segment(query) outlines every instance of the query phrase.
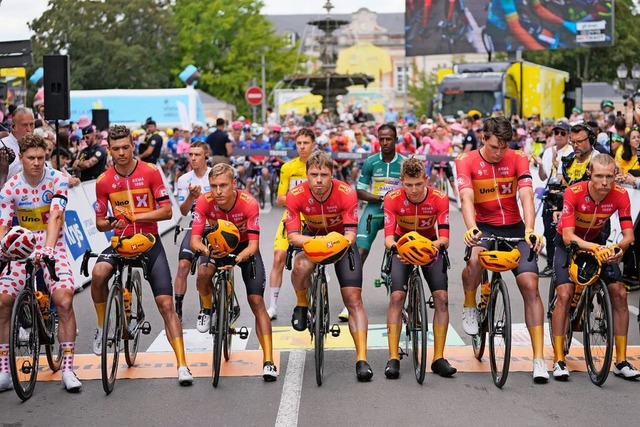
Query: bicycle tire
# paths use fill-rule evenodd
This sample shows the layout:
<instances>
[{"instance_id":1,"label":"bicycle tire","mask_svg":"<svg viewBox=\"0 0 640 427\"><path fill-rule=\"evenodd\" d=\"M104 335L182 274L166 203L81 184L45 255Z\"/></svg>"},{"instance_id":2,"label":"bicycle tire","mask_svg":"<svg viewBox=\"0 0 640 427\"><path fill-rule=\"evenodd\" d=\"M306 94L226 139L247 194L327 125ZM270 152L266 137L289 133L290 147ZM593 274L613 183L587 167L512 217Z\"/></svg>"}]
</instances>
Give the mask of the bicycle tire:
<instances>
[{"instance_id":1,"label":"bicycle tire","mask_svg":"<svg viewBox=\"0 0 640 427\"><path fill-rule=\"evenodd\" d=\"M127 288L131 295L131 316L126 319L126 327L132 339L125 339L124 346L125 359L128 366L132 367L135 363L139 347L140 336L141 332L140 327L145 318L142 303L142 289L140 272L136 270L131 274L131 279L127 284Z\"/></svg>"},{"instance_id":2,"label":"bicycle tire","mask_svg":"<svg viewBox=\"0 0 640 427\"><path fill-rule=\"evenodd\" d=\"M123 333L123 309L121 284L114 282L109 291L103 327L102 345L101 354L101 376L103 388L106 394L110 394L113 390L117 376L120 345Z\"/></svg>"},{"instance_id":3,"label":"bicycle tire","mask_svg":"<svg viewBox=\"0 0 640 427\"><path fill-rule=\"evenodd\" d=\"M232 291L232 287L228 288L227 301L227 314L225 317L224 329L226 330L225 337L223 344L223 355L226 362L230 359L232 345L233 335L232 331L233 329L233 324L232 320L234 303L234 297ZM231 289L231 292L228 291Z\"/></svg>"},{"instance_id":4,"label":"bicycle tire","mask_svg":"<svg viewBox=\"0 0 640 427\"><path fill-rule=\"evenodd\" d=\"M550 339L552 346L555 351L554 332L552 322L553 313L555 309L556 303L556 295L555 288L551 282L549 293L549 306L547 314L549 334ZM567 324L567 330L565 334L564 351L565 356L569 353L573 335L573 331L571 315L574 312L571 310Z\"/></svg>"},{"instance_id":5,"label":"bicycle tire","mask_svg":"<svg viewBox=\"0 0 640 427\"><path fill-rule=\"evenodd\" d=\"M226 306L227 302L225 295L225 285L219 277L216 289L217 293L216 298L217 303L215 307L216 318L213 330L213 360L212 383L213 387L217 387L219 381L223 347L223 343L226 338L225 322L228 315Z\"/></svg>"},{"instance_id":6,"label":"bicycle tire","mask_svg":"<svg viewBox=\"0 0 640 427\"><path fill-rule=\"evenodd\" d=\"M419 384L423 383L425 377L427 358L427 346L428 322L426 304L423 285L422 281L418 275L412 274L411 282L409 286L411 294L409 299L410 311L408 318L410 323L409 328L411 339L412 358L416 380Z\"/></svg>"},{"instance_id":7,"label":"bicycle tire","mask_svg":"<svg viewBox=\"0 0 640 427\"><path fill-rule=\"evenodd\" d=\"M266 203L266 185L263 178L261 177L258 182L258 189L259 187L258 196L258 200L260 209L265 209Z\"/></svg>"},{"instance_id":8,"label":"bicycle tire","mask_svg":"<svg viewBox=\"0 0 640 427\"><path fill-rule=\"evenodd\" d=\"M488 313L489 323L489 347L491 371L494 383L498 388L502 388L507 379L509 371L511 346L511 313L509 296L506 284L500 277L493 283L490 296Z\"/></svg>"},{"instance_id":9,"label":"bicycle tire","mask_svg":"<svg viewBox=\"0 0 640 427\"><path fill-rule=\"evenodd\" d=\"M62 347L58 339L58 318L56 313L51 313L48 319L44 320L45 327L48 333L51 333L51 344L45 344L45 349L47 360L49 367L53 372L57 372L61 368L63 356Z\"/></svg>"},{"instance_id":10,"label":"bicycle tire","mask_svg":"<svg viewBox=\"0 0 640 427\"><path fill-rule=\"evenodd\" d=\"M488 322L487 307L479 310L478 318L478 334L472 336L471 340L475 358L479 361L481 361L485 350L487 337L488 327ZM488 282L488 275L485 269L482 278L482 283Z\"/></svg>"},{"instance_id":11,"label":"bicycle tire","mask_svg":"<svg viewBox=\"0 0 640 427\"><path fill-rule=\"evenodd\" d=\"M270 180L270 202L271 206L275 206L277 203L277 190L279 186L279 172L275 171L273 171Z\"/></svg>"},{"instance_id":12,"label":"bicycle tire","mask_svg":"<svg viewBox=\"0 0 640 427\"><path fill-rule=\"evenodd\" d=\"M314 327L314 351L315 361L316 381L318 386L321 386L323 382L324 366L324 350L327 328L327 318L328 308L326 304L327 300L327 289L326 281L320 281L316 286L316 296L315 301L316 305Z\"/></svg>"},{"instance_id":13,"label":"bicycle tire","mask_svg":"<svg viewBox=\"0 0 640 427\"><path fill-rule=\"evenodd\" d=\"M31 291L24 289L17 296L12 308L9 341L9 362L11 375L15 392L22 401L26 401L32 396L36 386L39 358L39 338L37 304ZM20 333L21 327L28 335L28 339L24 341L25 335Z\"/></svg>"},{"instance_id":14,"label":"bicycle tire","mask_svg":"<svg viewBox=\"0 0 640 427\"><path fill-rule=\"evenodd\" d=\"M585 361L590 380L596 385L601 386L606 380L608 376L612 360L613 350L613 316L610 298L607 287L600 279L584 290L586 298L584 313L583 337Z\"/></svg>"}]
</instances>

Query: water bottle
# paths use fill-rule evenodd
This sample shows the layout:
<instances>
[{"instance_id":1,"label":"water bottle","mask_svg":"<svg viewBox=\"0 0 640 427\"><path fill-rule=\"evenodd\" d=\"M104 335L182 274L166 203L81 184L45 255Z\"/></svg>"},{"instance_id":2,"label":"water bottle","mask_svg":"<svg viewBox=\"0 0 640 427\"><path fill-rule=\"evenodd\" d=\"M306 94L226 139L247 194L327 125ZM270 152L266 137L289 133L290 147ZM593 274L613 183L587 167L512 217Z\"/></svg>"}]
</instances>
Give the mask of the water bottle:
<instances>
[{"instance_id":1,"label":"water bottle","mask_svg":"<svg viewBox=\"0 0 640 427\"><path fill-rule=\"evenodd\" d=\"M132 296L130 292L127 288L123 288L123 296L125 315L130 318L131 314Z\"/></svg>"},{"instance_id":2,"label":"water bottle","mask_svg":"<svg viewBox=\"0 0 640 427\"><path fill-rule=\"evenodd\" d=\"M38 291L37 293L36 291L36 299L38 303L43 319L47 320L49 317L50 313L50 309L49 296L46 294L42 292Z\"/></svg>"}]
</instances>

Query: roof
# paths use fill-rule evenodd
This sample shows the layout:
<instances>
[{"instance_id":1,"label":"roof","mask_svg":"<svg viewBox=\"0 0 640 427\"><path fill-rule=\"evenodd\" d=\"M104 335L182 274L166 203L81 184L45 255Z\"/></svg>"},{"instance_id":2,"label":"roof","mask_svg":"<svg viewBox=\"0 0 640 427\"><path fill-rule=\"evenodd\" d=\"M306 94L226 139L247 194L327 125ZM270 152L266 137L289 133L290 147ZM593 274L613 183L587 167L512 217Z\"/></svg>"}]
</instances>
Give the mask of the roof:
<instances>
[{"instance_id":1,"label":"roof","mask_svg":"<svg viewBox=\"0 0 640 427\"><path fill-rule=\"evenodd\" d=\"M473 92L482 91L497 91L501 89L504 73L498 73L488 72L486 73L477 73L451 74L444 77L439 86L439 90L444 93L450 91L469 91Z\"/></svg>"},{"instance_id":2,"label":"roof","mask_svg":"<svg viewBox=\"0 0 640 427\"><path fill-rule=\"evenodd\" d=\"M270 20L278 34L294 32L301 37L305 35L305 31L320 31L306 24L310 21L321 20L328 16L323 13L321 14L308 14L286 15L267 15L266 17ZM377 23L388 30L390 35L395 35L404 34L404 13L377 13ZM353 21L353 14L331 14L330 17L334 19L340 20Z\"/></svg>"}]
</instances>

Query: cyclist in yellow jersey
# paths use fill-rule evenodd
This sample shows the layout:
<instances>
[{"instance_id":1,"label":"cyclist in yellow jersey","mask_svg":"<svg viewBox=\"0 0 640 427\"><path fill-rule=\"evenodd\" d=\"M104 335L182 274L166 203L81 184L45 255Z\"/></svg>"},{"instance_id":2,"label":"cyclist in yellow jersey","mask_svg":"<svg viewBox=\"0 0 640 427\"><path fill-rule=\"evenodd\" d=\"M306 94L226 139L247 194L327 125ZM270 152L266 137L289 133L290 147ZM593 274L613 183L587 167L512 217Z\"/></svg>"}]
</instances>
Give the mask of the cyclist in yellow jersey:
<instances>
[{"instance_id":1,"label":"cyclist in yellow jersey","mask_svg":"<svg viewBox=\"0 0 640 427\"><path fill-rule=\"evenodd\" d=\"M307 160L315 148L315 134L308 128L302 128L296 133L294 138L299 157L289 161L282 166L280 173L280 181L277 193L277 204L284 207L286 200L286 195L289 190L299 184L307 180L306 175L306 164ZM283 271L286 258L286 251L289 245L284 228L284 222L286 218L286 213L285 211L276 233L274 245L274 259L269 279L270 287L270 303L267 311L271 319L277 319L277 302L282 282Z\"/></svg>"}]
</instances>

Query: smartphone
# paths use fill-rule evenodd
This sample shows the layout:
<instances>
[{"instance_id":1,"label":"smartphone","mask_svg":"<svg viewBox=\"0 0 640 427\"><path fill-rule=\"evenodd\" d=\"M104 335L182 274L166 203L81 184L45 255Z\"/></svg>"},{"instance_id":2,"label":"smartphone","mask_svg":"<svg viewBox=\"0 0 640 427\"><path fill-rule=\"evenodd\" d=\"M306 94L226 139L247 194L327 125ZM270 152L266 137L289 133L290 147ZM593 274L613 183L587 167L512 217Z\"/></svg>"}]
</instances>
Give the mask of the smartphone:
<instances>
[{"instance_id":1,"label":"smartphone","mask_svg":"<svg viewBox=\"0 0 640 427\"><path fill-rule=\"evenodd\" d=\"M621 117L622 116L622 112L621 111L617 111L616 114L617 117Z\"/></svg>"}]
</instances>

